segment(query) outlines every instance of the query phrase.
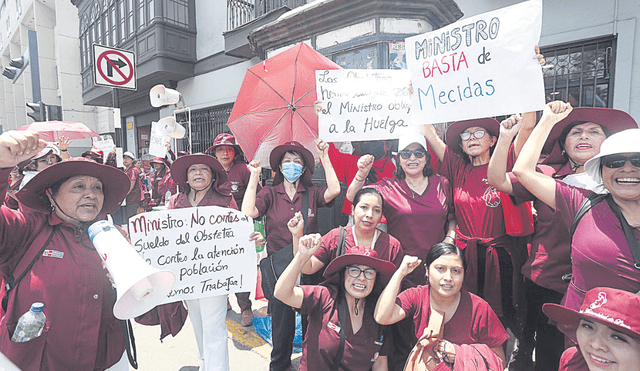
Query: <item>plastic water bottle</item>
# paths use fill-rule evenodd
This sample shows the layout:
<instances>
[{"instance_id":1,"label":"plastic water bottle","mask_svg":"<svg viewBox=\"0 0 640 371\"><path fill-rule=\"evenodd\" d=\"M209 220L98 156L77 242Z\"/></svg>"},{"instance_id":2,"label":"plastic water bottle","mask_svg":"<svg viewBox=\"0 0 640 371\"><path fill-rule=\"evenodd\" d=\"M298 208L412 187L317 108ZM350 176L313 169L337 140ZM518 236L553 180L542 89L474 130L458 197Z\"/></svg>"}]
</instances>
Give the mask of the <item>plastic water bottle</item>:
<instances>
[{"instance_id":1,"label":"plastic water bottle","mask_svg":"<svg viewBox=\"0 0 640 371\"><path fill-rule=\"evenodd\" d=\"M30 310L22 315L19 319L17 326L11 339L12 342L26 342L40 336L41 335L46 322L46 315L43 313L44 303L37 302L32 304Z\"/></svg>"},{"instance_id":2,"label":"plastic water bottle","mask_svg":"<svg viewBox=\"0 0 640 371\"><path fill-rule=\"evenodd\" d=\"M259 232L265 237L264 228L264 217L260 219L254 219L254 231ZM264 242L261 246L256 246L256 252L259 253L263 251L265 246L265 245Z\"/></svg>"},{"instance_id":3,"label":"plastic water bottle","mask_svg":"<svg viewBox=\"0 0 640 371\"><path fill-rule=\"evenodd\" d=\"M171 190L167 190L166 194L165 192L164 203L166 205L168 205L171 197L172 195L170 191Z\"/></svg>"}]
</instances>

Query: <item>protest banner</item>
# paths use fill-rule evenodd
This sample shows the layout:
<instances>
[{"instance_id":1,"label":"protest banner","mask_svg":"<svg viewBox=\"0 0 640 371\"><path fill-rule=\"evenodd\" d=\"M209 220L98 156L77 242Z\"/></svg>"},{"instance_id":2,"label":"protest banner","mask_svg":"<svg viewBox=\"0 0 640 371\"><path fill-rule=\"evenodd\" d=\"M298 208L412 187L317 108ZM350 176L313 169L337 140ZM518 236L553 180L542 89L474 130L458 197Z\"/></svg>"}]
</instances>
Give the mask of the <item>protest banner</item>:
<instances>
[{"instance_id":1,"label":"protest banner","mask_svg":"<svg viewBox=\"0 0 640 371\"><path fill-rule=\"evenodd\" d=\"M176 284L163 303L222 295L237 292L245 292L254 290L256 286L256 252L254 243L249 241L249 236L254 230L252 218L236 210L214 206L155 211L135 215L129 221L129 230L132 244L137 253L147 262L158 269L171 270L176 276Z\"/></svg>"},{"instance_id":2,"label":"protest banner","mask_svg":"<svg viewBox=\"0 0 640 371\"><path fill-rule=\"evenodd\" d=\"M414 91L412 98L413 123L420 124L446 122L541 110L545 103L543 76L540 66L535 58L535 46L540 38L542 14L541 0L531 0L498 10L467 18L437 30L405 39L407 64L410 72Z\"/></svg>"},{"instance_id":3,"label":"protest banner","mask_svg":"<svg viewBox=\"0 0 640 371\"><path fill-rule=\"evenodd\" d=\"M353 70L340 69L336 70L316 70L316 86L318 99L323 101L323 110L319 116L318 127L318 135L327 142L393 139L398 138L410 128L409 124L411 107L409 92L409 73L405 70Z\"/></svg>"},{"instance_id":4,"label":"protest banner","mask_svg":"<svg viewBox=\"0 0 640 371\"><path fill-rule=\"evenodd\" d=\"M156 122L152 122L152 126L151 131L149 142L149 155L163 158L166 156L167 152L166 144L169 143L170 139L169 137L158 134L156 127L159 124Z\"/></svg>"},{"instance_id":5,"label":"protest banner","mask_svg":"<svg viewBox=\"0 0 640 371\"><path fill-rule=\"evenodd\" d=\"M93 147L98 148L96 149L102 150L105 157L111 152L114 150L115 144L111 135L100 135L100 136L92 138L92 143Z\"/></svg>"}]
</instances>

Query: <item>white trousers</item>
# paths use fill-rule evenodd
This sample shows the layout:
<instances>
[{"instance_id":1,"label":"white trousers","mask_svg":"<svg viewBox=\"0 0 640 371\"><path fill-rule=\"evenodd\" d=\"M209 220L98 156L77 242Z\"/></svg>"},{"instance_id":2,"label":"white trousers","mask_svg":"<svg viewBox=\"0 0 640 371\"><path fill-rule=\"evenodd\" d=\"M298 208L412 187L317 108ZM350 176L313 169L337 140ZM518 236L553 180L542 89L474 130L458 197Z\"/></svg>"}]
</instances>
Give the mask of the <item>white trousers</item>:
<instances>
[{"instance_id":1,"label":"white trousers","mask_svg":"<svg viewBox=\"0 0 640 371\"><path fill-rule=\"evenodd\" d=\"M200 371L229 371L228 336L226 323L227 305L227 301L228 295L212 297L186 301L190 319L192 324L198 347L200 363Z\"/></svg>"},{"instance_id":2,"label":"white trousers","mask_svg":"<svg viewBox=\"0 0 640 371\"><path fill-rule=\"evenodd\" d=\"M121 358L118 362L107 369L104 371L129 371L129 361L127 356L126 349Z\"/></svg>"}]
</instances>

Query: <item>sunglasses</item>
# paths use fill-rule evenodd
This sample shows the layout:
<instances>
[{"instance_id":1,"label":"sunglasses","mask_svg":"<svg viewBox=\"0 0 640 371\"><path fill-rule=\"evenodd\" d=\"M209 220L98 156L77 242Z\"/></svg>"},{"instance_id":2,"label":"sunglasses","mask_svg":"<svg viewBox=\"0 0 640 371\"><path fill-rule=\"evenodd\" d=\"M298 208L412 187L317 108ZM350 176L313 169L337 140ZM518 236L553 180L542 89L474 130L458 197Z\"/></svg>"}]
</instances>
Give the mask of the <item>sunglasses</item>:
<instances>
[{"instance_id":1,"label":"sunglasses","mask_svg":"<svg viewBox=\"0 0 640 371\"><path fill-rule=\"evenodd\" d=\"M399 155L404 159L408 159L410 158L412 154L418 159L425 157L426 153L425 151L421 149L409 150L406 149L401 151L400 150Z\"/></svg>"},{"instance_id":2,"label":"sunglasses","mask_svg":"<svg viewBox=\"0 0 640 371\"><path fill-rule=\"evenodd\" d=\"M353 278L358 278L362 272L363 274L364 272L364 276L367 280L371 280L375 278L377 273L374 269L368 268L364 270L360 269L359 267L353 266L348 266L347 269L348 274Z\"/></svg>"},{"instance_id":3,"label":"sunglasses","mask_svg":"<svg viewBox=\"0 0 640 371\"><path fill-rule=\"evenodd\" d=\"M460 134L460 139L461 137L462 141L466 141L470 139L471 139L472 134L476 139L480 139L483 138L486 134L486 130L479 130L472 133L465 132L461 133Z\"/></svg>"},{"instance_id":4,"label":"sunglasses","mask_svg":"<svg viewBox=\"0 0 640 371\"><path fill-rule=\"evenodd\" d=\"M640 155L630 156L632 157L618 156L607 156L602 159L602 163L605 167L614 169L615 168L620 168L625 165L627 161L630 161L632 165L636 167L640 167Z\"/></svg>"}]
</instances>

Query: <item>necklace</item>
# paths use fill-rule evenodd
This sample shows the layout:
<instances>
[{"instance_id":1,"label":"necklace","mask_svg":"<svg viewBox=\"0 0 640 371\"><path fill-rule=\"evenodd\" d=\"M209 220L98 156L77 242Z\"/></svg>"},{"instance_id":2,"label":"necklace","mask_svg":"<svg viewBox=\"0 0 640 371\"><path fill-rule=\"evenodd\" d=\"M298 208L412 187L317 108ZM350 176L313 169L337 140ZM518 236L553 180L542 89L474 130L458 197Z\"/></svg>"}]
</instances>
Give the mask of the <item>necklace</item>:
<instances>
[{"instance_id":1,"label":"necklace","mask_svg":"<svg viewBox=\"0 0 640 371\"><path fill-rule=\"evenodd\" d=\"M412 198L415 198L416 195L422 195L426 189L426 185L428 184L428 178L424 177L421 182L416 186L418 187L413 187L405 178L405 181L407 185L412 192Z\"/></svg>"}]
</instances>

